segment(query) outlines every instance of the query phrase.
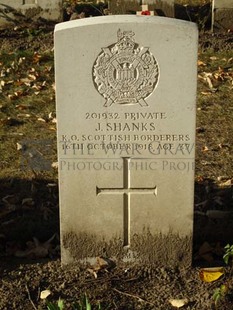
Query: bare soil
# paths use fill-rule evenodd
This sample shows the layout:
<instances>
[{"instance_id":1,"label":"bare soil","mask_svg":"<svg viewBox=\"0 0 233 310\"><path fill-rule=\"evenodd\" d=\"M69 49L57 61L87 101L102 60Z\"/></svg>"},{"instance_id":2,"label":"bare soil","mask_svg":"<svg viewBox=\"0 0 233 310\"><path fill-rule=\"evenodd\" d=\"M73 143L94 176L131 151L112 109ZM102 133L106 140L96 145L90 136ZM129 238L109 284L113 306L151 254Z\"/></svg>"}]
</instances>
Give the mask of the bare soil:
<instances>
[{"instance_id":1,"label":"bare soil","mask_svg":"<svg viewBox=\"0 0 233 310\"><path fill-rule=\"evenodd\" d=\"M16 60L20 72L14 72L16 82L3 85L0 97L0 225L0 309L47 309L45 301L40 299L40 292L49 289L52 293L47 299L55 303L61 297L65 302L65 309L82 309L74 306L74 302L79 301L86 293L94 309L98 309L98 303L104 309L149 309L164 310L175 309L168 300L187 298L188 302L182 309L206 310L215 308L212 297L214 289L227 282L229 289L226 298L220 302L218 309L225 310L233 309L232 278L229 267L221 280L210 283L201 282L199 275L200 266L222 266L223 247L228 243L233 244L233 217L226 212L232 211L232 180L233 176L232 157L232 144L233 140L232 123L233 116L232 93L233 33L205 33L200 36L200 47L198 73L199 77L197 112L197 152L195 185L193 263L192 267L180 268L178 264L172 268L141 263L129 264L119 262L100 269L96 274L87 269L91 267L81 263L61 268L59 248L59 219L57 177L56 169L46 172L29 169L23 170L20 161L27 153L21 151L20 156L16 148L17 143L22 146L22 138L32 140L49 138L52 142L52 150L49 155L51 161L56 161L56 137L55 126L48 114L55 111L53 83L53 69L49 57L53 52L53 25L46 25L42 23L8 28L0 30L0 62L3 78L7 67L16 69L16 63L5 64L14 55L22 55ZM22 89L18 89L21 76L17 77L24 71L36 76L37 84L30 82L29 87L38 88L39 98L28 90L22 94ZM47 76L36 67L51 68ZM27 66L21 69L22 57L28 60ZM205 73L211 73L210 82L206 77ZM205 243L204 252L200 250ZM24 113L24 117L18 116Z\"/></svg>"}]
</instances>

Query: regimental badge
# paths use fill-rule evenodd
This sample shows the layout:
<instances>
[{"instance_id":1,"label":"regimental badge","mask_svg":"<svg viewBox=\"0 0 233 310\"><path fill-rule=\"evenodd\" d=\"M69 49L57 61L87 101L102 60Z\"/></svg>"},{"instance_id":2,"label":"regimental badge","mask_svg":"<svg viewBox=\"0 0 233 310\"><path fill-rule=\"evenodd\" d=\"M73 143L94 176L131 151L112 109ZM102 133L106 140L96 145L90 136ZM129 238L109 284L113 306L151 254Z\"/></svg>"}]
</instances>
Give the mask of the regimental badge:
<instances>
[{"instance_id":1,"label":"regimental badge","mask_svg":"<svg viewBox=\"0 0 233 310\"><path fill-rule=\"evenodd\" d=\"M140 47L134 40L134 33L131 31L122 31L119 29L117 33L118 41L114 44L102 49L95 62L93 68L93 81L97 90L106 100L104 106L110 106L114 103L119 104L139 104L142 106L148 106L145 100L154 90L158 82L159 76L159 69L157 61L147 47Z\"/></svg>"}]
</instances>

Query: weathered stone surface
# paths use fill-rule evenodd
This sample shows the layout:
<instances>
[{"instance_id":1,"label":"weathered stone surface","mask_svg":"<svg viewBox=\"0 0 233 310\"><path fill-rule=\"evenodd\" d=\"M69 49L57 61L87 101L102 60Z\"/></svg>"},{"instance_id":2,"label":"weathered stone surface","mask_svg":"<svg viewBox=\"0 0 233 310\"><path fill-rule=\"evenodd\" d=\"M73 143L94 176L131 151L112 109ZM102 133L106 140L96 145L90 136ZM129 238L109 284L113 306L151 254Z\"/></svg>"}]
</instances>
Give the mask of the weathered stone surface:
<instances>
[{"instance_id":1,"label":"weathered stone surface","mask_svg":"<svg viewBox=\"0 0 233 310\"><path fill-rule=\"evenodd\" d=\"M125 16L98 17L58 24L55 30L55 53L58 132L58 142L62 260L64 264L79 259L86 259L100 255L106 255L118 259L140 261L146 260L150 263L180 265L190 263L191 257L193 218L193 203L195 140L195 116L197 37L196 24L157 17Z\"/></svg>"}]
</instances>

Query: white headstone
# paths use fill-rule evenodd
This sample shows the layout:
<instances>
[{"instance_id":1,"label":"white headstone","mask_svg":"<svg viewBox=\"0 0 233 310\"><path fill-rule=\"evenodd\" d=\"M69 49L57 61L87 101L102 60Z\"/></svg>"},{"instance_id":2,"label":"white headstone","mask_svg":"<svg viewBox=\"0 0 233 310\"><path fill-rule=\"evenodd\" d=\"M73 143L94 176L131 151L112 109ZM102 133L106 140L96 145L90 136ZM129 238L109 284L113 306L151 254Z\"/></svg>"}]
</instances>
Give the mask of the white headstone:
<instances>
[{"instance_id":1,"label":"white headstone","mask_svg":"<svg viewBox=\"0 0 233 310\"><path fill-rule=\"evenodd\" d=\"M211 27L213 32L215 29L220 30L225 30L225 31L230 29L233 30L233 0L212 0L212 23Z\"/></svg>"},{"instance_id":2,"label":"white headstone","mask_svg":"<svg viewBox=\"0 0 233 310\"><path fill-rule=\"evenodd\" d=\"M160 264L179 264L190 263L192 243L195 139L195 114L197 51L197 27L192 23L165 18L163 17L119 16L96 17L59 24L55 28L56 95L57 101L58 137L62 263L67 263L80 259L85 259L103 254L120 259L142 260Z\"/></svg>"},{"instance_id":3,"label":"white headstone","mask_svg":"<svg viewBox=\"0 0 233 310\"><path fill-rule=\"evenodd\" d=\"M0 9L2 10L7 9L6 5L7 6L11 7L19 12L31 17L34 18L42 17L42 18L55 21L59 21L62 20L62 0L52 0L54 1L48 0L1 0L0 3ZM0 24L3 24L7 22L6 18L0 17ZM15 17L12 15L10 15L10 17ZM6 13L9 14L11 13Z\"/></svg>"},{"instance_id":4,"label":"white headstone","mask_svg":"<svg viewBox=\"0 0 233 310\"><path fill-rule=\"evenodd\" d=\"M215 8L220 9L226 9L233 8L233 1L231 0L213 0L214 6Z\"/></svg>"},{"instance_id":5,"label":"white headstone","mask_svg":"<svg viewBox=\"0 0 233 310\"><path fill-rule=\"evenodd\" d=\"M175 0L164 0L160 1L154 1L155 8L161 10L167 18L168 17L175 17Z\"/></svg>"}]
</instances>

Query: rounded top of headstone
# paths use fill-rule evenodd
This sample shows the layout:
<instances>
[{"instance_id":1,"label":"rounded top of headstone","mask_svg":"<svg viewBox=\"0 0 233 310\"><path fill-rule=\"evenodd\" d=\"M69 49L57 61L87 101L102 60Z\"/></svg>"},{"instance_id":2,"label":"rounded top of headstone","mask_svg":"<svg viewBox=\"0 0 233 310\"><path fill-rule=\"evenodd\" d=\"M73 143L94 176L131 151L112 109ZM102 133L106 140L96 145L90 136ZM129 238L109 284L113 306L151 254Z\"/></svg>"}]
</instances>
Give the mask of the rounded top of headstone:
<instances>
[{"instance_id":1,"label":"rounded top of headstone","mask_svg":"<svg viewBox=\"0 0 233 310\"><path fill-rule=\"evenodd\" d=\"M198 31L197 24L192 22L174 19L165 17L144 15L143 16L133 15L107 15L109 16L104 16L92 17L74 20L57 24L55 27L55 31L66 30L77 27L99 24L124 23L146 23L150 24L151 23L161 25L165 25L173 27L182 27L186 29L189 28Z\"/></svg>"}]
</instances>

